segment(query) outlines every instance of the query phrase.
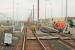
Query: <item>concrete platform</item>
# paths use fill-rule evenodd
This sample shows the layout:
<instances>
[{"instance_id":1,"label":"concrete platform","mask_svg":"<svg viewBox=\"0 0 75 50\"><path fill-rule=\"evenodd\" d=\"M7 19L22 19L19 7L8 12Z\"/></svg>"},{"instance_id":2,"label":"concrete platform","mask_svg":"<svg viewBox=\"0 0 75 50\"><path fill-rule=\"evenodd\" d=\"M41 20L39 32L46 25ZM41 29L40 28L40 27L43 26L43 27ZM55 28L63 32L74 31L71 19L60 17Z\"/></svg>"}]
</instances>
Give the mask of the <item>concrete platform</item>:
<instances>
[{"instance_id":1,"label":"concrete platform","mask_svg":"<svg viewBox=\"0 0 75 50\"><path fill-rule=\"evenodd\" d=\"M67 40L72 40L72 38L68 37L59 37L60 39Z\"/></svg>"},{"instance_id":2,"label":"concrete platform","mask_svg":"<svg viewBox=\"0 0 75 50\"><path fill-rule=\"evenodd\" d=\"M48 33L44 33L40 31L36 31L37 36L40 36L38 37L43 36L49 36L49 34Z\"/></svg>"},{"instance_id":3,"label":"concrete platform","mask_svg":"<svg viewBox=\"0 0 75 50\"><path fill-rule=\"evenodd\" d=\"M46 40L51 39L59 39L59 37L48 36L45 36L41 37L37 37L42 40L45 40L48 39ZM32 39L33 40L37 38L35 37L27 37L27 39Z\"/></svg>"},{"instance_id":4,"label":"concrete platform","mask_svg":"<svg viewBox=\"0 0 75 50\"><path fill-rule=\"evenodd\" d=\"M36 33L38 34L42 33L40 34L47 34L49 33L44 33L40 31L37 30Z\"/></svg>"},{"instance_id":5,"label":"concrete platform","mask_svg":"<svg viewBox=\"0 0 75 50\"><path fill-rule=\"evenodd\" d=\"M53 39L59 39L68 40L72 40L72 38L66 37L60 37L48 36L44 36L42 37L37 37L42 40L46 40L50 39L48 40ZM36 39L36 37L27 37L27 39L31 39L32 40Z\"/></svg>"}]
</instances>

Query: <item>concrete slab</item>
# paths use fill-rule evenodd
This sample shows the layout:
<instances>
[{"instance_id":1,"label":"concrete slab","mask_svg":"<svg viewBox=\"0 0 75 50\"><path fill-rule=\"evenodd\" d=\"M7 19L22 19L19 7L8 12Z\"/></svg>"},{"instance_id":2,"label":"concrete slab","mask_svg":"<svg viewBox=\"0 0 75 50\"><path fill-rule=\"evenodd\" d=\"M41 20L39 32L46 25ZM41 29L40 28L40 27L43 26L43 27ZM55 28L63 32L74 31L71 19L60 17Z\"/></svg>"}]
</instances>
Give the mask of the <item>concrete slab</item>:
<instances>
[{"instance_id":1,"label":"concrete slab","mask_svg":"<svg viewBox=\"0 0 75 50\"><path fill-rule=\"evenodd\" d=\"M71 40L73 38L67 37L59 37L60 39L67 40Z\"/></svg>"},{"instance_id":2,"label":"concrete slab","mask_svg":"<svg viewBox=\"0 0 75 50\"><path fill-rule=\"evenodd\" d=\"M48 33L44 33L40 31L36 31L37 36L49 36L49 34Z\"/></svg>"},{"instance_id":3,"label":"concrete slab","mask_svg":"<svg viewBox=\"0 0 75 50\"><path fill-rule=\"evenodd\" d=\"M27 37L27 39L36 39L36 37Z\"/></svg>"},{"instance_id":4,"label":"concrete slab","mask_svg":"<svg viewBox=\"0 0 75 50\"><path fill-rule=\"evenodd\" d=\"M48 36L44 36L42 37L37 37L40 39L44 39L42 40L47 39L60 39L57 37ZM27 39L36 39L36 37L27 37Z\"/></svg>"}]
</instances>

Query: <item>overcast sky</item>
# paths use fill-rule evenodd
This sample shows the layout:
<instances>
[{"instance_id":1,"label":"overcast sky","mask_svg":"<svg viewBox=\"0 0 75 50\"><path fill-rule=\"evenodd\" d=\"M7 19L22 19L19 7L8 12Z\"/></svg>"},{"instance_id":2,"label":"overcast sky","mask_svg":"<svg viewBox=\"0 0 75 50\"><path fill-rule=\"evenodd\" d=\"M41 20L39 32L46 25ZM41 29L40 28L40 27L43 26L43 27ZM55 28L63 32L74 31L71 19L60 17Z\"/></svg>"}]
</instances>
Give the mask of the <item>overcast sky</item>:
<instances>
[{"instance_id":1,"label":"overcast sky","mask_svg":"<svg viewBox=\"0 0 75 50\"><path fill-rule=\"evenodd\" d=\"M16 19L23 20L27 20L27 18L33 16L31 14L33 6L34 3L34 7L35 15L34 13L35 19L36 21L37 19L37 0L4 0L0 0L0 19L4 18L5 17L10 17L15 19L16 21ZM65 17L65 13L66 15L65 11L66 7L65 8L66 3L65 0L40 0L40 18L43 19L45 18L45 14L46 14L46 18L50 18L51 16L56 17ZM68 16L72 16L70 17L75 16L75 0L68 0ZM14 11L14 18L13 15L13 9ZM14 3L12 2L14 1ZM14 8L13 6L14 5Z\"/></svg>"}]
</instances>

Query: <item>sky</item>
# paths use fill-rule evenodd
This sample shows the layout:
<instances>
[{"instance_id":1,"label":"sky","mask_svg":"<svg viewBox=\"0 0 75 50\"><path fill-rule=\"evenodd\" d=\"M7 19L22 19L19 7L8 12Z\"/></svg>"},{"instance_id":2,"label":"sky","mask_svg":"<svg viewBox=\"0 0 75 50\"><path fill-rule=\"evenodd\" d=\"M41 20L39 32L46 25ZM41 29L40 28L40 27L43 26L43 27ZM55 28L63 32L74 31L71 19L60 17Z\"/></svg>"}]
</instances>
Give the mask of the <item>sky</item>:
<instances>
[{"instance_id":1,"label":"sky","mask_svg":"<svg viewBox=\"0 0 75 50\"><path fill-rule=\"evenodd\" d=\"M33 10L32 12L33 8L33 4L34 6L34 12L35 20L37 20L37 0L0 0L0 20L4 19L8 19L19 20L27 20L28 18L32 18L33 15L32 14ZM39 6L40 4L40 15L39 15L41 20L42 19L53 17L65 17L66 13L65 14L66 10L66 6L64 5L66 5L66 1L64 0L42 0L38 1L40 2ZM75 0L68 0L67 4L68 2L67 7L68 8L67 10L68 14L67 12L68 15L66 16L74 17L75 15ZM13 2L14 2L14 3L13 4ZM14 14L14 15L13 16L13 14Z\"/></svg>"}]
</instances>

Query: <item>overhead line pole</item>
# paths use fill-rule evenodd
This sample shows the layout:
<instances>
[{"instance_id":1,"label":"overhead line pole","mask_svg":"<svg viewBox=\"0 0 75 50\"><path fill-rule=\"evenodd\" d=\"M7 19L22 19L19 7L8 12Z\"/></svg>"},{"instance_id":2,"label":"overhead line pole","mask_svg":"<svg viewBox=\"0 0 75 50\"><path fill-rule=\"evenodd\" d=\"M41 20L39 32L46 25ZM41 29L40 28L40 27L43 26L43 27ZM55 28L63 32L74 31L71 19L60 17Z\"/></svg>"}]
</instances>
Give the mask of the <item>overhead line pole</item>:
<instances>
[{"instance_id":1,"label":"overhead line pole","mask_svg":"<svg viewBox=\"0 0 75 50\"><path fill-rule=\"evenodd\" d=\"M45 3L45 20L46 18L46 1Z\"/></svg>"},{"instance_id":2,"label":"overhead line pole","mask_svg":"<svg viewBox=\"0 0 75 50\"><path fill-rule=\"evenodd\" d=\"M38 24L39 22L39 0L38 1L38 13L37 11L38 15L37 14L38 17Z\"/></svg>"},{"instance_id":3,"label":"overhead line pole","mask_svg":"<svg viewBox=\"0 0 75 50\"><path fill-rule=\"evenodd\" d=\"M34 3L33 5L33 24L34 22Z\"/></svg>"},{"instance_id":4,"label":"overhead line pole","mask_svg":"<svg viewBox=\"0 0 75 50\"><path fill-rule=\"evenodd\" d=\"M67 23L67 6L68 8L67 4L67 0L66 1L66 19L65 19Z\"/></svg>"},{"instance_id":5,"label":"overhead line pole","mask_svg":"<svg viewBox=\"0 0 75 50\"><path fill-rule=\"evenodd\" d=\"M13 16L12 14L13 20L13 25L14 23L14 0L13 1L13 5L12 3L13 9Z\"/></svg>"}]
</instances>

